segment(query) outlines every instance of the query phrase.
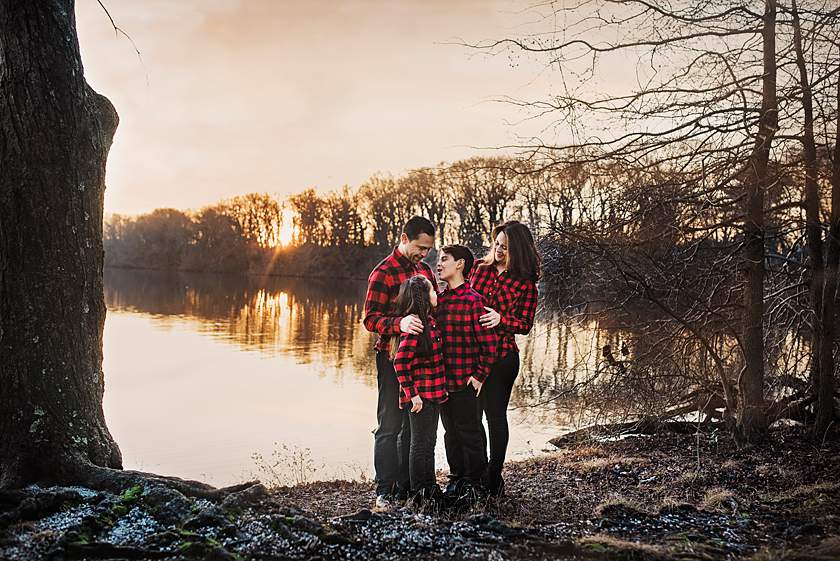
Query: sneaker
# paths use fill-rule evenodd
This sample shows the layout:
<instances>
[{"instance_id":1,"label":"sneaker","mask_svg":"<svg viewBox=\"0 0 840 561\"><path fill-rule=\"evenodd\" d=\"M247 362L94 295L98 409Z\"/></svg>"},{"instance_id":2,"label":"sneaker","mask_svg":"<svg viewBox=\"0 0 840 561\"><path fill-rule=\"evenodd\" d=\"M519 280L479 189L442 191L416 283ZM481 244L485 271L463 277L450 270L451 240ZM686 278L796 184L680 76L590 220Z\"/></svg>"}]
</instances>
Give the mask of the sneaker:
<instances>
[{"instance_id":1,"label":"sneaker","mask_svg":"<svg viewBox=\"0 0 840 561\"><path fill-rule=\"evenodd\" d=\"M445 488L443 494L448 498L457 498L463 485L463 480L459 478L457 479L450 479Z\"/></svg>"},{"instance_id":2,"label":"sneaker","mask_svg":"<svg viewBox=\"0 0 840 561\"><path fill-rule=\"evenodd\" d=\"M375 502L374 508L373 510L377 512L384 512L394 510L396 506L393 495L387 495L383 494L381 495L377 495Z\"/></svg>"}]
</instances>

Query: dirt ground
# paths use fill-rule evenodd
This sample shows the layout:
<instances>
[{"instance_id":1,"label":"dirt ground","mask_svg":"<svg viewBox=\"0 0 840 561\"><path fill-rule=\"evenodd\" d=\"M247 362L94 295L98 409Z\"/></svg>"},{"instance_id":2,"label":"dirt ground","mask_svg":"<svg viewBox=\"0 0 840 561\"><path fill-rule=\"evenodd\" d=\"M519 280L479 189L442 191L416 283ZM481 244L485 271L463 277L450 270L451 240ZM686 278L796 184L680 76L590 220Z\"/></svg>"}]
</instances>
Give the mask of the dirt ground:
<instances>
[{"instance_id":1,"label":"dirt ground","mask_svg":"<svg viewBox=\"0 0 840 561\"><path fill-rule=\"evenodd\" d=\"M616 441L575 443L542 457L506 466L507 495L501 500L485 501L463 511L429 512L409 506L387 513L372 513L373 484L356 482L320 482L273 489L255 488L219 503L190 499L168 489L128 489L120 496L77 488L28 488L23 495L0 497L0 559L308 559L619 559L700 560L738 559L753 560L840 560L840 444L836 440L815 446L795 428L772 431L768 444L745 451L736 448L727 434L633 436Z\"/></svg>"}]
</instances>

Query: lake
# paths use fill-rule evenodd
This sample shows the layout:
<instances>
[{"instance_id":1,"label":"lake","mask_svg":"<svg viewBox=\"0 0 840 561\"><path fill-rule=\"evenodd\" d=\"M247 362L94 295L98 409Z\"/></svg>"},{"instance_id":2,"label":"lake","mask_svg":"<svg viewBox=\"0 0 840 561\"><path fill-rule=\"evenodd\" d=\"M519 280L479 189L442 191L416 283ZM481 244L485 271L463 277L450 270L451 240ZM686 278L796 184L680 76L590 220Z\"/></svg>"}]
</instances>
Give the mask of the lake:
<instances>
[{"instance_id":1,"label":"lake","mask_svg":"<svg viewBox=\"0 0 840 561\"><path fill-rule=\"evenodd\" d=\"M225 485L256 477L280 484L339 478L372 478L373 429L376 425L376 377L373 348L374 336L361 325L366 282L119 270L105 270L105 296L108 309L104 333L105 409L107 422L122 451L125 467ZM511 425L510 459L524 459L551 447L546 441L575 427L581 418L553 405L556 388L595 368L596 357L591 350L600 348L608 336L591 325L569 326L545 311L543 304L531 335L519 338L523 364L513 392L509 417ZM436 453L438 468L446 468L441 430Z\"/></svg>"}]
</instances>

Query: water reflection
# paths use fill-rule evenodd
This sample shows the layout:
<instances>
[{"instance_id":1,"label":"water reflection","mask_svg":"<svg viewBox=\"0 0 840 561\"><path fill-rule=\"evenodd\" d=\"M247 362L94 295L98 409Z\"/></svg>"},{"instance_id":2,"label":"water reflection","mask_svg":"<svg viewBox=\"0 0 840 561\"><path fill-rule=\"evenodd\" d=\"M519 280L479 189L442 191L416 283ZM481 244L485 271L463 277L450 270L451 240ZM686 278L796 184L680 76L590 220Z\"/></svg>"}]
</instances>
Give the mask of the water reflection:
<instances>
[{"instance_id":1,"label":"water reflection","mask_svg":"<svg viewBox=\"0 0 840 561\"><path fill-rule=\"evenodd\" d=\"M372 347L374 338L361 324L366 282L113 270L105 273L105 297L109 311L105 332L106 415L130 466L229 484L254 472L251 452L269 457L276 443L311 449L312 458L320 467L314 478L370 474L372 448L370 431L375 425L376 378ZM598 369L600 361L593 349L616 343L622 334L598 329L596 322L560 322L555 312L541 305L532 335L521 339L522 368L512 396L510 457L528 456L544 448L546 440L571 427L586 412L559 406L558 394ZM438 448L438 466L444 466L442 444Z\"/></svg>"}]
</instances>

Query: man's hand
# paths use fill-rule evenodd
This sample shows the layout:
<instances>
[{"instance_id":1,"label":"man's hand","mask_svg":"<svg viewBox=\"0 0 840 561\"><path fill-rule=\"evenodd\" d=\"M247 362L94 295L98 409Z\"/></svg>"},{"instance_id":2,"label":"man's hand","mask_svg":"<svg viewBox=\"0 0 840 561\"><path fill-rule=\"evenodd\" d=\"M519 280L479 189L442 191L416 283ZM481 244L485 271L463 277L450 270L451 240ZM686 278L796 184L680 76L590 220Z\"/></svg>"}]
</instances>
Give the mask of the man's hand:
<instances>
[{"instance_id":1,"label":"man's hand","mask_svg":"<svg viewBox=\"0 0 840 561\"><path fill-rule=\"evenodd\" d=\"M475 378L471 376L467 379L467 383L472 386L475 390L476 391L476 395L477 397L480 393L483 384L480 382Z\"/></svg>"},{"instance_id":2,"label":"man's hand","mask_svg":"<svg viewBox=\"0 0 840 561\"><path fill-rule=\"evenodd\" d=\"M423 402L420 396L417 395L411 398L412 407L410 411L413 413L420 413L423 407Z\"/></svg>"},{"instance_id":3,"label":"man's hand","mask_svg":"<svg viewBox=\"0 0 840 561\"><path fill-rule=\"evenodd\" d=\"M424 326L422 322L416 314L411 314L400 319L400 331L404 333L415 334L419 334L423 332Z\"/></svg>"},{"instance_id":4,"label":"man's hand","mask_svg":"<svg viewBox=\"0 0 840 561\"><path fill-rule=\"evenodd\" d=\"M482 326L486 328L495 328L501 322L501 317L499 313L493 309L485 306L486 313L479 317L479 321Z\"/></svg>"}]
</instances>

